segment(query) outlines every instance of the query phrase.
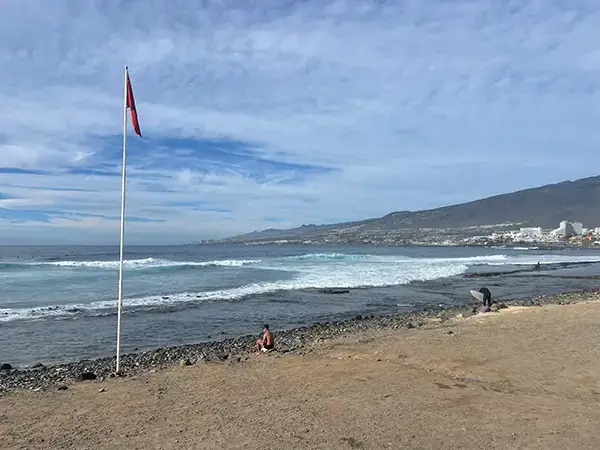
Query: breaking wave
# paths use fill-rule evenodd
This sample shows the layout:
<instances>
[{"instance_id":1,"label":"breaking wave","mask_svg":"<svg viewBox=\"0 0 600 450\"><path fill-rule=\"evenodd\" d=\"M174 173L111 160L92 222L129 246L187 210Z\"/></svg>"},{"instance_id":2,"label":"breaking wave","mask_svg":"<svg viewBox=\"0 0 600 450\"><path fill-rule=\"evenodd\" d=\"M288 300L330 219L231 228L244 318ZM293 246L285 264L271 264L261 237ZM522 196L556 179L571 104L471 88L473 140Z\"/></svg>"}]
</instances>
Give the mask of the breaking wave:
<instances>
[{"instance_id":1,"label":"breaking wave","mask_svg":"<svg viewBox=\"0 0 600 450\"><path fill-rule=\"evenodd\" d=\"M165 268L186 268L209 267L239 267L254 264L258 264L262 260L237 260L233 259L197 262L191 261L174 261L162 259L148 258L143 259L125 260L123 264L125 269L132 270L160 269ZM119 270L119 261L53 261L50 262L23 264L10 263L0 264L0 271L5 270L22 270L48 267L65 268L98 269L101 270Z\"/></svg>"},{"instance_id":2,"label":"breaking wave","mask_svg":"<svg viewBox=\"0 0 600 450\"><path fill-rule=\"evenodd\" d=\"M311 253L294 256L261 259L229 259L195 262L151 258L127 260L124 264L127 269L136 271L184 268L219 267L223 269L250 266L259 269L273 269L289 273L283 280L255 282L252 275L232 279L239 280L240 285L217 290L195 291L169 293L170 282L165 283L166 292L124 299L125 310L140 309L154 309L178 304L220 301L237 301L245 297L280 291L311 289L380 287L432 280L461 275L473 266L488 265L492 266L578 263L600 263L600 256L592 255L580 256L564 254L539 254L529 251L525 255L517 253L455 258L413 258L406 256L368 255L337 253ZM114 313L116 300L104 297L89 303L60 303L50 306L36 306L17 308L0 308L0 322L4 322L22 319L39 319L55 317L100 316ZM46 268L55 271L63 269L110 271L118 270L119 261L51 261L39 263L20 264L0 263L0 271L10 271ZM65 283L69 282L69 273L65 272Z\"/></svg>"}]
</instances>

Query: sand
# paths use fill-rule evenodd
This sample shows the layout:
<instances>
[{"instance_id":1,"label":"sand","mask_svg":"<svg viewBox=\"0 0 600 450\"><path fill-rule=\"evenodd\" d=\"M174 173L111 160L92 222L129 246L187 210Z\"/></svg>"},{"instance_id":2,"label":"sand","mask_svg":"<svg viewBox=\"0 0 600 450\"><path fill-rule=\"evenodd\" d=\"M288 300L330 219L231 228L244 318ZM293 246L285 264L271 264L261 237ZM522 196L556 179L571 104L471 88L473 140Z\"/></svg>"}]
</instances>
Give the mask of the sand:
<instances>
[{"instance_id":1,"label":"sand","mask_svg":"<svg viewBox=\"0 0 600 450\"><path fill-rule=\"evenodd\" d=\"M421 328L373 332L318 344L306 355L256 355L243 362L207 363L169 369L122 379L75 384L65 391L12 393L0 398L0 449L194 449L198 448L365 449L377 448L408 449L594 449L600 446L600 302L590 301L576 304L535 307L515 307L495 313L441 323L433 322Z\"/></svg>"}]
</instances>

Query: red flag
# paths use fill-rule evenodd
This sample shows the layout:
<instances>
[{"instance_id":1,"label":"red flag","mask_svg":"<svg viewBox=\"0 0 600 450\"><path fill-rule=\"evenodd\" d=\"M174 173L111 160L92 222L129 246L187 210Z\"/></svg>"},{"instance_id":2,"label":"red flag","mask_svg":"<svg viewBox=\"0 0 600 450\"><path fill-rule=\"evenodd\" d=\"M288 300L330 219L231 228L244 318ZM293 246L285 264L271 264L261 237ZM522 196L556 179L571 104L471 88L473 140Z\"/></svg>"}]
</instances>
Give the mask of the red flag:
<instances>
[{"instance_id":1,"label":"red flag","mask_svg":"<svg viewBox=\"0 0 600 450\"><path fill-rule=\"evenodd\" d=\"M132 123L135 133L141 137L142 137L138 119L137 112L135 104L134 96L128 72L127 73L127 90L126 107L130 109L131 113Z\"/></svg>"}]
</instances>

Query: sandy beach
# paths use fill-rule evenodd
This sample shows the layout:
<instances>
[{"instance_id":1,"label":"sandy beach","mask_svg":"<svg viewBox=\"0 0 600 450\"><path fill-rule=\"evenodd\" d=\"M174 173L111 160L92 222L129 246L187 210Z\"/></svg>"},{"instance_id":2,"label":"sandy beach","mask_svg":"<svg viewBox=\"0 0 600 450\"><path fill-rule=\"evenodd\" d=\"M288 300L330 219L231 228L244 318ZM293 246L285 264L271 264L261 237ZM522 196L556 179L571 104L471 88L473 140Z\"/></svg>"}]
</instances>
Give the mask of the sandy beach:
<instances>
[{"instance_id":1,"label":"sandy beach","mask_svg":"<svg viewBox=\"0 0 600 450\"><path fill-rule=\"evenodd\" d=\"M0 449L115 449L268 448L345 449L358 448L463 449L573 449L596 448L600 439L600 346L600 303L598 294L589 294L586 301L572 304L531 307L514 306L497 312L440 322L434 319L420 327L357 333L315 344L302 354L253 355L240 361L206 362L123 378L77 383L63 391L33 392L12 392L0 398Z\"/></svg>"}]
</instances>

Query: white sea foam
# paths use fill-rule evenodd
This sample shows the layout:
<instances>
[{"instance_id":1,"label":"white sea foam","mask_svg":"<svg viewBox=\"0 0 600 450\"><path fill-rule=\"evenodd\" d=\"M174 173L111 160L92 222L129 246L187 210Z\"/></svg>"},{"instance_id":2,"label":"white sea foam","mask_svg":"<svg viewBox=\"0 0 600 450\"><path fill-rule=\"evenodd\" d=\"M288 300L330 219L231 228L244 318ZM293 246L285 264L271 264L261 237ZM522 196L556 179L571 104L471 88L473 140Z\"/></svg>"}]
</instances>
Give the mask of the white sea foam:
<instances>
[{"instance_id":1,"label":"white sea foam","mask_svg":"<svg viewBox=\"0 0 600 450\"><path fill-rule=\"evenodd\" d=\"M525 265L567 263L600 262L600 255L577 256L566 254L489 255L485 256L450 258L411 258L406 256L352 255L335 253L327 254L319 253L290 257L262 260L221 260L202 262L181 262L150 258L126 261L128 268L170 267L179 265L216 266L242 266L250 264L258 268L283 270L293 273L291 279L268 282L251 283L227 289L198 292L188 292L128 298L124 300L125 308L154 307L188 302L231 301L248 296L272 292L304 289L378 287L405 284L415 281L425 281L460 275L475 265ZM0 322L22 319L36 319L48 317L104 314L115 309L115 299L89 303L56 305L51 307L0 308ZM112 270L118 268L118 261L62 261L45 264L64 267L83 267Z\"/></svg>"},{"instance_id":2,"label":"white sea foam","mask_svg":"<svg viewBox=\"0 0 600 450\"><path fill-rule=\"evenodd\" d=\"M333 260L356 261L375 260L398 259L398 257L390 256L391 257L382 256L359 254L330 253L329 253L308 253L310 254L287 256L279 259L293 261L328 261Z\"/></svg>"},{"instance_id":3,"label":"white sea foam","mask_svg":"<svg viewBox=\"0 0 600 450\"><path fill-rule=\"evenodd\" d=\"M279 291L304 289L344 287L349 288L386 286L408 283L412 281L422 281L457 275L467 270L467 265L446 262L441 264L416 259L409 263L405 262L394 265L348 265L342 270L329 271L319 265L307 265L295 267L296 277L292 279L272 282L253 283L229 289L200 292L188 292L165 295L148 296L124 299L125 308L163 306L180 303L221 300L228 301L239 299L247 296ZM114 299L83 304L56 305L50 308L10 308L0 309L0 321L8 321L22 319L36 319L49 316L73 316L81 313L90 314L104 310L114 309L115 303Z\"/></svg>"},{"instance_id":4,"label":"white sea foam","mask_svg":"<svg viewBox=\"0 0 600 450\"><path fill-rule=\"evenodd\" d=\"M351 254L333 253L315 253L264 260L254 259L230 259L198 262L194 261L175 261L164 259L151 258L128 260L124 260L124 267L128 269L155 269L177 267L240 267L248 265L267 265L271 268L279 268L283 270L287 267L296 263L302 268L302 263L315 263L319 264L334 263L366 263L393 264L418 262L423 263L440 263L450 262L471 265L480 264L484 265L521 264L535 264L539 261L548 263L567 262L600 262L600 256L578 256L546 255L533 256L523 255L493 255L469 257L443 258L416 258L405 256ZM55 261L42 263L42 265L69 268L83 268L109 270L117 270L119 266L119 261Z\"/></svg>"},{"instance_id":5,"label":"white sea foam","mask_svg":"<svg viewBox=\"0 0 600 450\"><path fill-rule=\"evenodd\" d=\"M333 262L337 261L358 262L371 262L388 263L411 262L418 261L423 262L427 261L440 262L451 261L455 262L474 263L492 261L501 261L506 260L507 255L494 255L471 257L445 258L417 258L401 255L379 255L357 254L329 253L310 253L308 254L291 256L280 258L278 260L291 262L296 261Z\"/></svg>"},{"instance_id":6,"label":"white sea foam","mask_svg":"<svg viewBox=\"0 0 600 450\"><path fill-rule=\"evenodd\" d=\"M222 260L195 262L193 261L174 261L162 259L148 258L143 259L125 260L124 267L128 269L140 269L178 267L208 267L212 266L235 267L260 263L262 260ZM98 269L117 270L119 267L119 261L55 261L43 263L43 265L74 268L87 268Z\"/></svg>"}]
</instances>

